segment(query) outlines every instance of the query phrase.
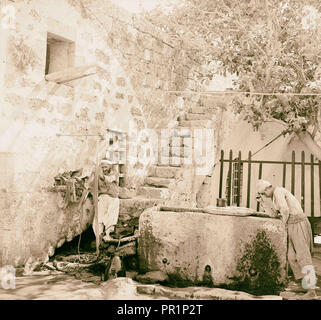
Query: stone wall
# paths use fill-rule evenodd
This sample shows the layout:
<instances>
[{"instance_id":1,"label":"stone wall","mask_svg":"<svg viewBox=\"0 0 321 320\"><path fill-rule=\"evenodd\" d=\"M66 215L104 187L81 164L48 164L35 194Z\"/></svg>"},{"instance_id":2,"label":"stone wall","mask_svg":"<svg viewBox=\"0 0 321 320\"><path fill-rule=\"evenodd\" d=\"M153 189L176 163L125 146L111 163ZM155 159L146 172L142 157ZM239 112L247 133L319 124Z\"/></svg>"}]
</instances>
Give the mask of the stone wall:
<instances>
[{"instance_id":1,"label":"stone wall","mask_svg":"<svg viewBox=\"0 0 321 320\"><path fill-rule=\"evenodd\" d=\"M54 249L81 232L76 208L65 211L58 208L56 194L47 191L54 181L53 177L60 172L82 168L89 174L93 168L98 140L102 149L105 143L97 138L97 134L104 134L107 128L129 132L130 124L135 123L138 129L175 126L177 117L188 107L193 107L198 97L192 94L190 98L165 92L169 90L197 90L197 82L191 79L197 68L179 43L175 43L136 16L128 14L106 1L88 0L82 2L71 0L31 0L27 1L4 2L0 5L11 5L15 7L15 30L1 29L1 48L0 52L1 68L1 111L0 160L2 177L0 187L0 265L11 264L17 266L35 260L44 261L54 253ZM97 65L97 72L93 75L63 85L44 80L46 64L47 32L75 44L73 51L69 51L68 63L73 62L74 66ZM128 167L129 184L139 183L141 176L135 176L137 166Z\"/></svg>"}]
</instances>

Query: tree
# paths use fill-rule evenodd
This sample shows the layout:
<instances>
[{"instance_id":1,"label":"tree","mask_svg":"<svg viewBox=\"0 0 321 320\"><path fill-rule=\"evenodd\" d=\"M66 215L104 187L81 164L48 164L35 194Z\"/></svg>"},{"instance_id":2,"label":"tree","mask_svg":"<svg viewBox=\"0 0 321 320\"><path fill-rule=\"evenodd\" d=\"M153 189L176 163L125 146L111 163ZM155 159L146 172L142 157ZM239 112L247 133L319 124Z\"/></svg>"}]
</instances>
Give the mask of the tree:
<instances>
[{"instance_id":1,"label":"tree","mask_svg":"<svg viewBox=\"0 0 321 320\"><path fill-rule=\"evenodd\" d=\"M234 111L240 114L257 129L263 122L276 121L284 126L283 134L297 134L315 156L321 160L321 149L317 142L321 137L320 125L321 77L321 6L319 0L215 0L172 0L166 9L159 7L145 17L173 37L182 40L186 47L187 53L203 67L202 77L211 78L215 73L226 74L236 74L235 89L244 93L234 96L233 103Z\"/></svg>"}]
</instances>

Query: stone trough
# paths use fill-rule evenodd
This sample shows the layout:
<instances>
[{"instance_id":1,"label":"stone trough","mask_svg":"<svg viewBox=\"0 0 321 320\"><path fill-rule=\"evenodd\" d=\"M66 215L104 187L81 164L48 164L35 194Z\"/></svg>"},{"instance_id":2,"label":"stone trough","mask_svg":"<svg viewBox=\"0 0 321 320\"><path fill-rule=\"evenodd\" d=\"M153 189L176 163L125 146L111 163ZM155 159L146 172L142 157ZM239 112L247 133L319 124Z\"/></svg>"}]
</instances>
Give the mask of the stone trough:
<instances>
[{"instance_id":1,"label":"stone trough","mask_svg":"<svg viewBox=\"0 0 321 320\"><path fill-rule=\"evenodd\" d=\"M165 272L175 284L195 285L204 284L204 280L212 279L212 286L241 289L260 294L274 294L285 281L286 267L286 232L280 220L268 217L247 208L231 207L220 208L214 207L205 209L171 208L154 207L146 210L141 214L139 222L138 254L141 273L158 270Z\"/></svg>"}]
</instances>

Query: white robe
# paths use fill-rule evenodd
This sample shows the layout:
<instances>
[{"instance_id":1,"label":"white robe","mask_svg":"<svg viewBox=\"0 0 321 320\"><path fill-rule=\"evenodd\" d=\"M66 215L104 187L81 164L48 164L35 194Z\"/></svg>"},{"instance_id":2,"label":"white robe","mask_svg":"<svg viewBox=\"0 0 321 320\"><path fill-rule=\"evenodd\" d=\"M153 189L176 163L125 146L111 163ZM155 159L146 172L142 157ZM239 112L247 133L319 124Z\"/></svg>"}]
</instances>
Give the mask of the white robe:
<instances>
[{"instance_id":1,"label":"white robe","mask_svg":"<svg viewBox=\"0 0 321 320\"><path fill-rule=\"evenodd\" d=\"M113 198L106 194L101 194L98 199L98 209L97 211L98 217L94 217L93 224L93 230L96 237L97 238L105 233L104 240L108 240L112 239L109 234L113 231L114 228L112 226L117 224L119 215L119 202L120 204L119 198Z\"/></svg>"}]
</instances>

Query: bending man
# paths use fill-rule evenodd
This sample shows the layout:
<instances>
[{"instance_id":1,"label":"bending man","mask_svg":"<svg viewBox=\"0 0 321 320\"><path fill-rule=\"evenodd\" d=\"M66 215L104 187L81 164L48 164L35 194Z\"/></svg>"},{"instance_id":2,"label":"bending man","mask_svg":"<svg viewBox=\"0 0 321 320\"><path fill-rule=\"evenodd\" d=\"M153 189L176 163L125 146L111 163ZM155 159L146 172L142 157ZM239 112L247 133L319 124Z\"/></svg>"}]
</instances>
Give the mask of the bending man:
<instances>
[{"instance_id":1,"label":"bending man","mask_svg":"<svg viewBox=\"0 0 321 320\"><path fill-rule=\"evenodd\" d=\"M259 180L257 184L257 191L259 195L263 195L272 199L275 209L280 213L280 217L284 224L287 231L288 239L288 251L287 258L296 282L301 282L304 289L308 291L307 296L315 296L315 283L316 279L314 267L313 267L311 254L313 246L313 241L311 227L310 223L299 202L289 191L282 187L274 187L270 182L263 180ZM305 276L309 273L308 278L311 279L311 283L307 283Z\"/></svg>"}]
</instances>

